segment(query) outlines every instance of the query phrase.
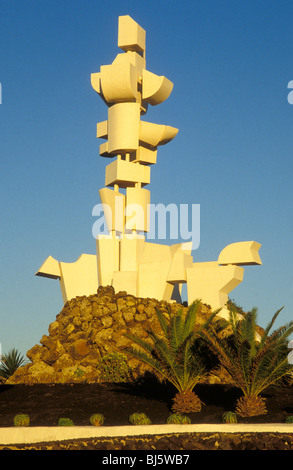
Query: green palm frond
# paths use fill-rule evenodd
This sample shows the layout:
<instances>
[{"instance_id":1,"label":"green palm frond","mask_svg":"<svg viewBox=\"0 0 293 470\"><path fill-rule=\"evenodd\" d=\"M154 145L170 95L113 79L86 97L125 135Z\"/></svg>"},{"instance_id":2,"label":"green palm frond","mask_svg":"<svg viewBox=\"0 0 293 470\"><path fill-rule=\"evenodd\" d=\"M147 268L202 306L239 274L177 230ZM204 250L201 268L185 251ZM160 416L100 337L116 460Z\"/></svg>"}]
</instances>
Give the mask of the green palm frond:
<instances>
[{"instance_id":1,"label":"green palm frond","mask_svg":"<svg viewBox=\"0 0 293 470\"><path fill-rule=\"evenodd\" d=\"M269 333L275 322L277 318L280 313L284 308L284 305L283 307L276 311L271 320L268 324L262 337L261 341L261 345L265 342L267 337L268 337Z\"/></svg>"},{"instance_id":2,"label":"green palm frond","mask_svg":"<svg viewBox=\"0 0 293 470\"><path fill-rule=\"evenodd\" d=\"M240 323L241 325L241 332L242 340L247 341L250 345L252 349L252 353L253 355L255 349L256 329L256 319L257 311L258 310L254 309L252 311L247 313L244 318Z\"/></svg>"},{"instance_id":3,"label":"green palm frond","mask_svg":"<svg viewBox=\"0 0 293 470\"><path fill-rule=\"evenodd\" d=\"M182 313L180 310L176 315L172 316L170 320L170 335L168 339L173 350L177 350L181 344L183 339L183 332L182 317Z\"/></svg>"},{"instance_id":4,"label":"green palm frond","mask_svg":"<svg viewBox=\"0 0 293 470\"><path fill-rule=\"evenodd\" d=\"M245 395L253 393L257 395L263 390L271 385L276 385L285 381L293 367L287 360L289 336L293 333L293 321L281 327L269 334L275 321L282 309L277 311L268 325L262 337L259 342L257 335L256 322L258 310L254 309L242 318L238 318L236 312L230 311L229 322L232 332L230 336L221 339L213 327L203 332L203 336L207 342L214 350L218 355L220 362L229 374L237 387L241 388Z\"/></svg>"},{"instance_id":5,"label":"green palm frond","mask_svg":"<svg viewBox=\"0 0 293 470\"><path fill-rule=\"evenodd\" d=\"M198 301L193 303L185 314L181 308L176 314L167 314L157 311L157 317L161 326L162 334L157 334L152 331L148 332L152 345L135 336L125 335L130 339L144 351L142 352L133 347L127 350L128 353L153 368L154 371L169 381L180 391L187 390L191 390L199 380L207 373L207 369L204 359L198 355L193 346L196 338L199 339L199 335L195 330L195 325L198 309L200 302Z\"/></svg>"},{"instance_id":6,"label":"green palm frond","mask_svg":"<svg viewBox=\"0 0 293 470\"><path fill-rule=\"evenodd\" d=\"M228 341L221 341L217 333L217 332L214 328L210 328L201 332L201 336L207 344L210 349L218 358L220 363L224 368L231 376L235 376L237 369L236 365L234 363L234 354L233 350L227 342Z\"/></svg>"},{"instance_id":7,"label":"green palm frond","mask_svg":"<svg viewBox=\"0 0 293 470\"><path fill-rule=\"evenodd\" d=\"M286 379L288 379L288 373L293 369L288 364L287 357L283 357L283 360L279 360L272 361L268 355L262 364L262 368L264 365L268 366L264 369L268 372L266 374L261 372L257 380L254 381L253 386L253 390L258 394L262 392L265 389L272 385L276 387L286 384Z\"/></svg>"},{"instance_id":8,"label":"green palm frond","mask_svg":"<svg viewBox=\"0 0 293 470\"><path fill-rule=\"evenodd\" d=\"M237 327L239 320L237 312L234 310L230 310L229 313L229 323L231 327L234 334L235 335L236 335Z\"/></svg>"},{"instance_id":9,"label":"green palm frond","mask_svg":"<svg viewBox=\"0 0 293 470\"><path fill-rule=\"evenodd\" d=\"M149 331L149 336L152 340L154 344L150 344L138 337L134 335L126 334L126 338L127 337L145 351L143 352L133 348L128 349L127 352L131 355L135 357L151 367L157 372L160 373L166 378L173 375L178 381L178 375L175 358L174 352L170 349L167 342L163 339L159 337L151 331Z\"/></svg>"},{"instance_id":10,"label":"green palm frond","mask_svg":"<svg viewBox=\"0 0 293 470\"><path fill-rule=\"evenodd\" d=\"M154 358L154 357L149 355L142 351L140 351L132 347L131 351L131 355L145 364L155 371L155 373L159 374L159 376L161 376L165 379L169 380L169 375L170 375L168 370L165 370L161 363Z\"/></svg>"},{"instance_id":11,"label":"green palm frond","mask_svg":"<svg viewBox=\"0 0 293 470\"><path fill-rule=\"evenodd\" d=\"M183 326L183 335L185 338L187 337L193 332L197 314L197 312L200 302L196 300L190 307L187 312L185 320Z\"/></svg>"},{"instance_id":12,"label":"green palm frond","mask_svg":"<svg viewBox=\"0 0 293 470\"><path fill-rule=\"evenodd\" d=\"M269 338L271 342L275 341L276 342L283 343L283 342L287 344L289 342L289 338L290 336L293 332L293 320L285 325L280 327L273 332L269 337Z\"/></svg>"},{"instance_id":13,"label":"green palm frond","mask_svg":"<svg viewBox=\"0 0 293 470\"><path fill-rule=\"evenodd\" d=\"M169 333L169 324L166 319L163 313L158 309L156 309L157 318L158 318L160 325L165 336L168 337ZM170 312L169 315L170 317Z\"/></svg>"},{"instance_id":14,"label":"green palm frond","mask_svg":"<svg viewBox=\"0 0 293 470\"><path fill-rule=\"evenodd\" d=\"M250 380L251 358L251 345L248 340L244 340L240 346L239 349L238 355L239 359L239 363L243 380L246 385L247 389L249 388L250 384Z\"/></svg>"}]
</instances>

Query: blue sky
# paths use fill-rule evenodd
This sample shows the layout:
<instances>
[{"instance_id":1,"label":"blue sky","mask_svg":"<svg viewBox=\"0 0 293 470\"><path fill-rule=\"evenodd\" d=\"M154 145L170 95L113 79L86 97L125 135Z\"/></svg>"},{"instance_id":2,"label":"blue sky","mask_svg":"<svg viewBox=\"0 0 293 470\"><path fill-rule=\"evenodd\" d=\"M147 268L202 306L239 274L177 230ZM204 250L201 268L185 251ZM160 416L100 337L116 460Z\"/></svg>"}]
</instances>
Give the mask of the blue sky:
<instances>
[{"instance_id":1,"label":"blue sky","mask_svg":"<svg viewBox=\"0 0 293 470\"><path fill-rule=\"evenodd\" d=\"M92 236L93 206L100 202L98 191L104 184L105 161L98 154L96 123L106 119L106 106L90 86L90 74L99 71L99 67L112 62L119 50L117 46L118 15L130 14L147 32L146 45L147 70L170 79L175 84L168 101L148 110L147 121L178 127L180 132L172 142L158 150L158 163L151 168L151 199L152 203L201 204L201 237L199 249L193 252L194 261L214 261L225 246L237 241L254 240L262 244L260 255L264 265L245 268L244 281L231 293L231 297L246 310L258 306L259 325L266 326L275 311L285 305L276 327L293 319L292 222L293 130L293 106L288 103L288 82L293 79L293 40L292 29L293 5L292 1L262 0L150 1L110 0L104 2L89 0L0 0L0 80L2 91L0 110L1 199L0 254L0 340L3 353L14 347L24 353L39 341L63 306L58 281L35 277L34 274L49 254L63 262L73 262L83 253L95 253L95 241Z\"/></svg>"}]
</instances>

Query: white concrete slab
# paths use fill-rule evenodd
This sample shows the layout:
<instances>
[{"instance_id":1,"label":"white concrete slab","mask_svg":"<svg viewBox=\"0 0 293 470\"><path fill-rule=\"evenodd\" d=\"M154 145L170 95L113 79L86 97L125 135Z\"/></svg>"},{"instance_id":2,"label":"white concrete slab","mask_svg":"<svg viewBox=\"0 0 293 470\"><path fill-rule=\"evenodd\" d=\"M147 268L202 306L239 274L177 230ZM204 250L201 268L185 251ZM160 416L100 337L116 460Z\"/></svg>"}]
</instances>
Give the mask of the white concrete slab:
<instances>
[{"instance_id":1,"label":"white concrete slab","mask_svg":"<svg viewBox=\"0 0 293 470\"><path fill-rule=\"evenodd\" d=\"M126 426L103 426L99 427L89 426L71 426L65 427L61 426L43 427L6 427L0 428L0 445L46 442L68 440L72 439L110 437L127 437L143 435L158 435L174 433L213 433L217 432L228 433L252 433L256 432L269 433L293 433L293 424L280 423L272 424L204 424L174 425L170 424L162 425Z\"/></svg>"}]
</instances>

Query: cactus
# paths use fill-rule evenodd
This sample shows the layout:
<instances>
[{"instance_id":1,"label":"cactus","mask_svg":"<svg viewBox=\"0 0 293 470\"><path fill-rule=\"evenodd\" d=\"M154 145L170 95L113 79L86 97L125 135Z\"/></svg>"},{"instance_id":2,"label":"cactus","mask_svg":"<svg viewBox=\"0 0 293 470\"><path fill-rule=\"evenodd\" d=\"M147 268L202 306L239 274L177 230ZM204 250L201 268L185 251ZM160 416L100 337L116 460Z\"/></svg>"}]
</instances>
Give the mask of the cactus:
<instances>
[{"instance_id":1,"label":"cactus","mask_svg":"<svg viewBox=\"0 0 293 470\"><path fill-rule=\"evenodd\" d=\"M134 425L147 425L152 424L150 419L147 417L145 413L134 413L129 416L129 422Z\"/></svg>"},{"instance_id":2,"label":"cactus","mask_svg":"<svg viewBox=\"0 0 293 470\"><path fill-rule=\"evenodd\" d=\"M99 413L95 413L97 414L93 414L90 418L90 421L91 425L96 426L100 426L104 424L104 422L105 418L103 414Z\"/></svg>"},{"instance_id":3,"label":"cactus","mask_svg":"<svg viewBox=\"0 0 293 470\"><path fill-rule=\"evenodd\" d=\"M224 423L237 423L237 414L231 411L227 411L222 415L222 419Z\"/></svg>"},{"instance_id":4,"label":"cactus","mask_svg":"<svg viewBox=\"0 0 293 470\"><path fill-rule=\"evenodd\" d=\"M25 414L19 414L14 417L14 426L29 426L30 424L30 420L29 415Z\"/></svg>"},{"instance_id":5,"label":"cactus","mask_svg":"<svg viewBox=\"0 0 293 470\"><path fill-rule=\"evenodd\" d=\"M286 422L288 424L293 424L293 415L289 415L288 417L287 415Z\"/></svg>"},{"instance_id":6,"label":"cactus","mask_svg":"<svg viewBox=\"0 0 293 470\"><path fill-rule=\"evenodd\" d=\"M170 415L169 416L167 420L167 424L191 424L191 422L190 418L179 413L174 413Z\"/></svg>"},{"instance_id":7,"label":"cactus","mask_svg":"<svg viewBox=\"0 0 293 470\"><path fill-rule=\"evenodd\" d=\"M74 424L72 420L68 418L59 418L58 422L58 426L74 426Z\"/></svg>"}]
</instances>

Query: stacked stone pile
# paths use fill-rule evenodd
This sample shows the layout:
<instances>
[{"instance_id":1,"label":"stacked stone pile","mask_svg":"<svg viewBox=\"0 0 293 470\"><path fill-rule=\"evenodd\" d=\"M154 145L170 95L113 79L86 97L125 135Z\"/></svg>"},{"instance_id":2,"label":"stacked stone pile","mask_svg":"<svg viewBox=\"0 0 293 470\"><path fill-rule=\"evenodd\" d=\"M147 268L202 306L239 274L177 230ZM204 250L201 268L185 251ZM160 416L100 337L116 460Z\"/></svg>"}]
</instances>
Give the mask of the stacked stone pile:
<instances>
[{"instance_id":1,"label":"stacked stone pile","mask_svg":"<svg viewBox=\"0 0 293 470\"><path fill-rule=\"evenodd\" d=\"M126 337L126 333L133 334L145 339L149 336L147 330L151 329L158 333L160 329L155 309L165 312L170 311L172 315L182 308L185 312L187 307L177 303L170 303L147 298L137 298L124 292L115 293L113 287L99 287L96 295L77 297L67 302L54 321L49 326L47 335L43 335L39 344L35 345L27 352L27 356L31 362L24 366L19 368L16 372L6 383L14 384L19 383L29 384L40 383L73 383L78 382L95 383L101 381L101 373L98 367L99 362L105 355L113 352L124 353L126 348L131 345L131 340ZM127 362L132 372L133 378L145 374L147 367L133 358L128 358ZM197 322L203 323L211 313L209 306L201 304ZM222 380L218 377L212 381L220 382Z\"/></svg>"}]
</instances>

